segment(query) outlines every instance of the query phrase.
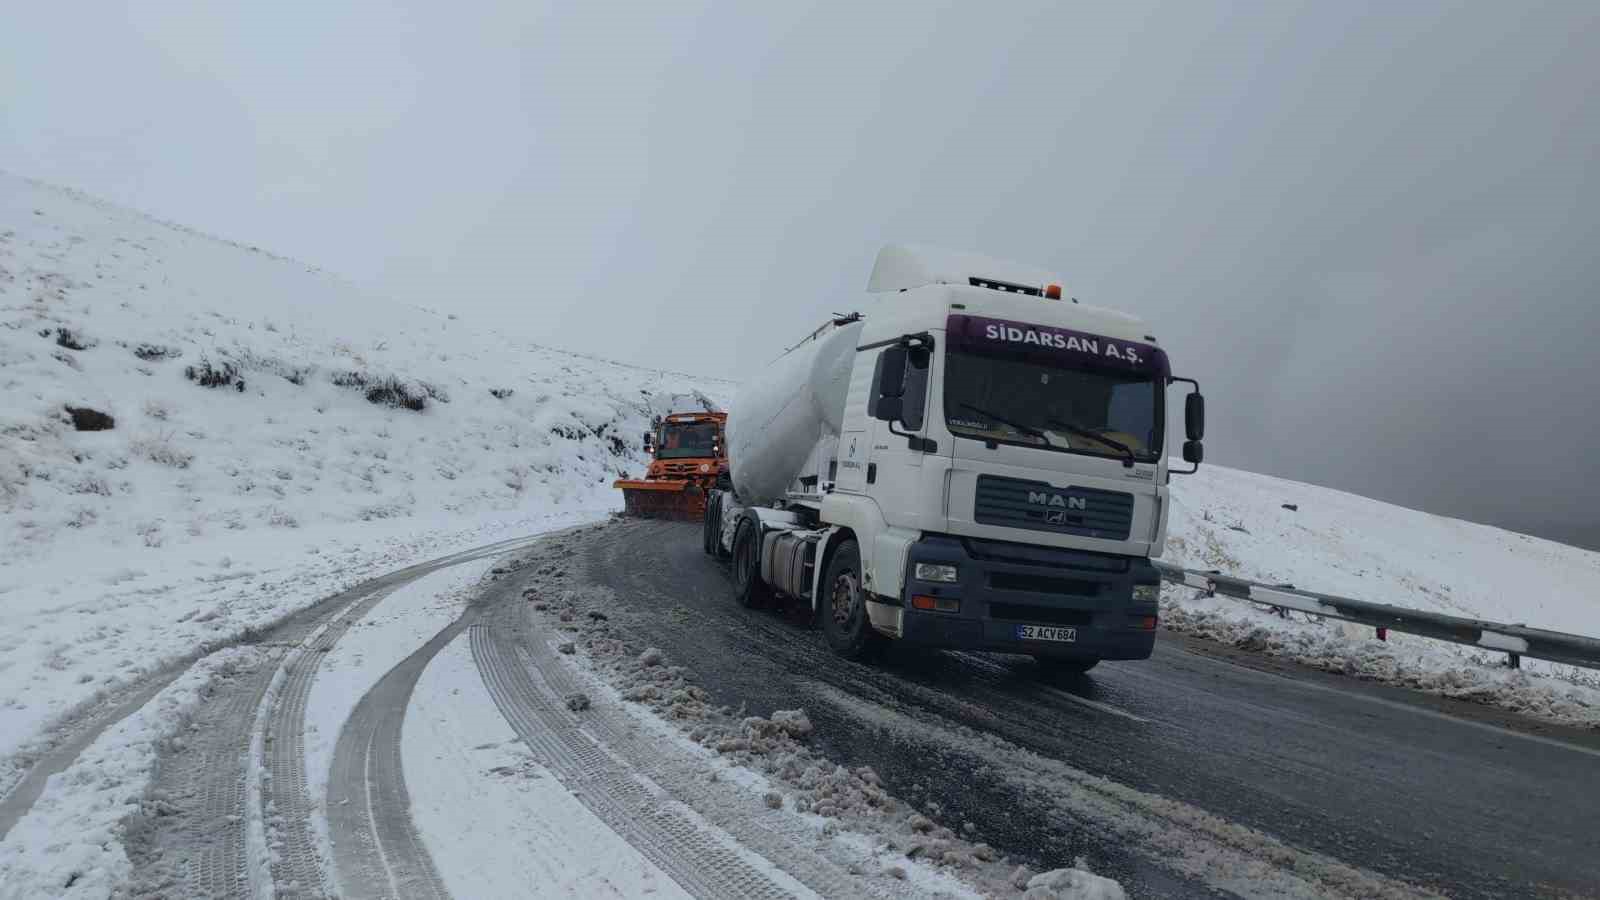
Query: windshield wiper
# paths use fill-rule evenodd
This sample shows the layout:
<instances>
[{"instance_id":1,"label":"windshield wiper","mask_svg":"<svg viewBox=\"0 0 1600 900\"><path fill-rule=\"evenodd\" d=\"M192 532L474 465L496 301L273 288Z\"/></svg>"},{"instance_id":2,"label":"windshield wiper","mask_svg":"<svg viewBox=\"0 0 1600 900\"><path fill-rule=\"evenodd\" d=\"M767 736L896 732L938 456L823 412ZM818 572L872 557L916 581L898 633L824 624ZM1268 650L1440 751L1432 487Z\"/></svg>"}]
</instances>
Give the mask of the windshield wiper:
<instances>
[{"instance_id":1,"label":"windshield wiper","mask_svg":"<svg viewBox=\"0 0 1600 900\"><path fill-rule=\"evenodd\" d=\"M1047 445L1054 446L1048 435L1042 430L1009 420L989 410L967 403L959 403L961 407L984 415L1012 428L1020 433L1038 438L1044 441Z\"/></svg>"},{"instance_id":2,"label":"windshield wiper","mask_svg":"<svg viewBox=\"0 0 1600 900\"><path fill-rule=\"evenodd\" d=\"M1137 460L1134 451L1129 446L1117 440L1100 435L1092 431L1073 424L1056 419L1049 419L1048 421L1051 425L1062 428L1075 435L1097 441L1120 451L1124 456L1124 466L1131 468Z\"/></svg>"}]
</instances>

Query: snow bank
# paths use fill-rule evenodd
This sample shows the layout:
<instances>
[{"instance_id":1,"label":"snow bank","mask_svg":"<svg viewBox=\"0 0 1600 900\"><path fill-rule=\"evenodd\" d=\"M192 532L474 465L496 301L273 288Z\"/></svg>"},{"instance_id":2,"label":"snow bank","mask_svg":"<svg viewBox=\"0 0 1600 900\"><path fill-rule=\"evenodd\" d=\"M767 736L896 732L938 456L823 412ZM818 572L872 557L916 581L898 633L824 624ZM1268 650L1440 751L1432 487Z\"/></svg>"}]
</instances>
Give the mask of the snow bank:
<instances>
[{"instance_id":1,"label":"snow bank","mask_svg":"<svg viewBox=\"0 0 1600 900\"><path fill-rule=\"evenodd\" d=\"M1501 708L1541 720L1585 728L1600 728L1600 679L1595 673L1561 667L1566 678L1556 678L1530 669L1510 670L1499 663L1503 655L1460 648L1456 645L1390 633L1388 642L1374 640L1371 630L1332 620L1313 620L1295 613L1287 620L1254 605L1222 597L1196 596L1194 590L1168 585L1163 588L1162 614L1165 627L1250 651L1285 658L1316 669L1405 687L1437 695Z\"/></svg>"}]
</instances>

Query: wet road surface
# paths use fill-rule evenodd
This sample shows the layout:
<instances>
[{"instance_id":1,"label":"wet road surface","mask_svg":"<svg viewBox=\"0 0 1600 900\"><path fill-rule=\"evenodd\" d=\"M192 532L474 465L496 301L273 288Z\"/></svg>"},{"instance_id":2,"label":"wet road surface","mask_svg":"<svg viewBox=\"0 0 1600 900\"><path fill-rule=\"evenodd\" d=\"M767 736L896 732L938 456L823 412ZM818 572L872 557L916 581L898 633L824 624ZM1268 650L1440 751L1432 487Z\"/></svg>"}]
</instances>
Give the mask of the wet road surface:
<instances>
[{"instance_id":1,"label":"wet road surface","mask_svg":"<svg viewBox=\"0 0 1600 900\"><path fill-rule=\"evenodd\" d=\"M924 807L934 803L947 823L971 822L980 838L1020 860L1048 869L1085 856L1140 895L1205 893L1208 887L1064 814L1048 790L1030 791L1008 769L1008 755L1019 751L1250 827L1294 848L1454 896L1593 895L1600 887L1600 735L1527 722L1505 713L1304 669L1163 631L1151 660L1104 664L1084 677L1050 681L1024 656L893 650L872 666L833 658L801 613L745 610L735 603L726 568L702 554L698 524L624 520L586 535L572 563L591 581L616 593L622 627L692 669L718 702L759 714L803 705L817 724L816 746L841 764L873 766L894 793Z\"/></svg>"}]
</instances>

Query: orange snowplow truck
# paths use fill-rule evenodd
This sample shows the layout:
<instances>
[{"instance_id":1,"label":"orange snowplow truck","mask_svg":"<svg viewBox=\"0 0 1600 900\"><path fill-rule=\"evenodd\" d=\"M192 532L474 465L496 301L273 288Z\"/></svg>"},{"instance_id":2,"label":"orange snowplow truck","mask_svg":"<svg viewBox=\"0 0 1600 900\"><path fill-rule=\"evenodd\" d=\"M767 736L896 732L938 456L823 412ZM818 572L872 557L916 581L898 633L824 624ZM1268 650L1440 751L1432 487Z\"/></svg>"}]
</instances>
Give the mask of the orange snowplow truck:
<instances>
[{"instance_id":1,"label":"orange snowplow truck","mask_svg":"<svg viewBox=\"0 0 1600 900\"><path fill-rule=\"evenodd\" d=\"M671 413L658 421L654 430L645 434L645 450L653 455L644 480L619 479L613 485L623 490L626 515L698 521L703 519L707 492L721 481L727 482L728 462L724 435L725 413L717 412Z\"/></svg>"}]
</instances>

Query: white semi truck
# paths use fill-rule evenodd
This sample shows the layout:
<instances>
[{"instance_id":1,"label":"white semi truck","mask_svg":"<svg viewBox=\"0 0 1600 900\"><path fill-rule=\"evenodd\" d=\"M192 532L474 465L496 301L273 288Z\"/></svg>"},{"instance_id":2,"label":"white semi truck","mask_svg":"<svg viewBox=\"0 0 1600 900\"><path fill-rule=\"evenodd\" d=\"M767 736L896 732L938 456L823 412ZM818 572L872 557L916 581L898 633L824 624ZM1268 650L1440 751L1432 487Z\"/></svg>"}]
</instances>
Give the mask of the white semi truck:
<instances>
[{"instance_id":1,"label":"white semi truck","mask_svg":"<svg viewBox=\"0 0 1600 900\"><path fill-rule=\"evenodd\" d=\"M877 298L867 314L837 315L739 389L726 424L732 490L711 492L703 525L706 552L730 557L736 596L745 605L761 605L776 593L811 605L834 652L849 658L865 658L887 639L928 646L1031 654L1050 667L1083 672L1102 659L1143 659L1152 653L1158 613L1159 574L1150 562L1164 547L1169 475L1193 472L1202 460L1204 401L1194 380L1175 377L1151 330L1132 316L1063 299L1058 279L1046 272L977 255L891 245L879 253L867 290ZM1185 406L1184 470L1168 470L1165 397L1174 381L1191 385Z\"/></svg>"}]
</instances>

